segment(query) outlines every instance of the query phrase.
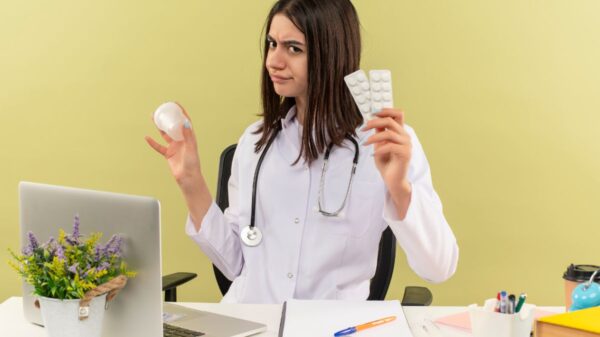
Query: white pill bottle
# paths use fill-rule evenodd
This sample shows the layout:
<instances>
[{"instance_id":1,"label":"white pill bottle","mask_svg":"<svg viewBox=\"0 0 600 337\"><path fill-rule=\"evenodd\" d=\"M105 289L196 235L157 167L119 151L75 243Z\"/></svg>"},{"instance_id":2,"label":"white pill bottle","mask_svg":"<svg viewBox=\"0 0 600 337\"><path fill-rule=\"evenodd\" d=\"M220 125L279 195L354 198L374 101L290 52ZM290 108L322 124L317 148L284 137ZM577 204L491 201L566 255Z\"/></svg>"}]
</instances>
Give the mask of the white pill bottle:
<instances>
[{"instance_id":1,"label":"white pill bottle","mask_svg":"<svg viewBox=\"0 0 600 337\"><path fill-rule=\"evenodd\" d=\"M180 106L173 102L166 102L159 106L154 113L153 118L157 127L171 137L175 141L183 141L182 126L187 120Z\"/></svg>"}]
</instances>

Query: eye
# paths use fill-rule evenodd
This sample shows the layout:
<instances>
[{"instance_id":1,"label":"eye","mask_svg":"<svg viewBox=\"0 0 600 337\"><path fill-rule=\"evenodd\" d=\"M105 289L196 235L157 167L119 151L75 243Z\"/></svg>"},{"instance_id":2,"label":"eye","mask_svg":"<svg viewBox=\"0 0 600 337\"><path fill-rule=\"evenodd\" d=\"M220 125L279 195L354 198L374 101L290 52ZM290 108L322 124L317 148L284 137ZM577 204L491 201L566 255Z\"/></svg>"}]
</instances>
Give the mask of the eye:
<instances>
[{"instance_id":1,"label":"eye","mask_svg":"<svg viewBox=\"0 0 600 337\"><path fill-rule=\"evenodd\" d=\"M276 42L271 40L267 40L267 44L269 49L273 49L277 47L277 46Z\"/></svg>"},{"instance_id":2,"label":"eye","mask_svg":"<svg viewBox=\"0 0 600 337\"><path fill-rule=\"evenodd\" d=\"M302 49L299 48L295 46L289 46L289 51L293 54L297 54L302 53Z\"/></svg>"}]
</instances>

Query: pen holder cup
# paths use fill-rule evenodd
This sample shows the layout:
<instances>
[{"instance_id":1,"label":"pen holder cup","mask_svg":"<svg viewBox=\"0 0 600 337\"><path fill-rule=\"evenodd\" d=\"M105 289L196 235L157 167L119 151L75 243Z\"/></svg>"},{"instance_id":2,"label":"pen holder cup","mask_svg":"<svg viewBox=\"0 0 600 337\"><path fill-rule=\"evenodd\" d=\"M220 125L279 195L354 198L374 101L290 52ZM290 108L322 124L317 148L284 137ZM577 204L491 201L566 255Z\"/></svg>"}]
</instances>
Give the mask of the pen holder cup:
<instances>
[{"instance_id":1,"label":"pen holder cup","mask_svg":"<svg viewBox=\"0 0 600 337\"><path fill-rule=\"evenodd\" d=\"M529 337L533 327L535 305L529 304L524 304L519 313L513 314L505 314L494 311L497 301L496 299L487 299L483 307L479 307L474 304L468 306L472 329L472 335L475 337Z\"/></svg>"}]
</instances>

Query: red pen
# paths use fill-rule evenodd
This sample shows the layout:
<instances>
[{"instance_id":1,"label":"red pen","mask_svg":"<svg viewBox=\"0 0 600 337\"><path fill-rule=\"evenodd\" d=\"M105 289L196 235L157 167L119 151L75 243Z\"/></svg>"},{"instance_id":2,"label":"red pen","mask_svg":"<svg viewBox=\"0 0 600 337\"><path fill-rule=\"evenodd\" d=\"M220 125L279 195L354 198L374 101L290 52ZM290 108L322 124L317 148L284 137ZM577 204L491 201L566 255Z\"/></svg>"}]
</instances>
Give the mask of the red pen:
<instances>
[{"instance_id":1,"label":"red pen","mask_svg":"<svg viewBox=\"0 0 600 337\"><path fill-rule=\"evenodd\" d=\"M497 294L497 301L494 312L500 312L500 303L501 295L499 291Z\"/></svg>"}]
</instances>

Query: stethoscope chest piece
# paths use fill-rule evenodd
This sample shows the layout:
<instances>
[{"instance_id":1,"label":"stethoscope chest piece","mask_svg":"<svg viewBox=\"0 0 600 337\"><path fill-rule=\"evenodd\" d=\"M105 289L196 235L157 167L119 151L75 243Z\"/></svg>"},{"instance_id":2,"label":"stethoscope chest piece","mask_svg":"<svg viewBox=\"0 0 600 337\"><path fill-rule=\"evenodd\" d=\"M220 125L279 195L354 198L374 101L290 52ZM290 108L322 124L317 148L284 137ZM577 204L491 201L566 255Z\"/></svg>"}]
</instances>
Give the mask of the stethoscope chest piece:
<instances>
[{"instance_id":1,"label":"stethoscope chest piece","mask_svg":"<svg viewBox=\"0 0 600 337\"><path fill-rule=\"evenodd\" d=\"M240 235L242 240L244 244L250 247L254 247L260 244L262 240L262 233L259 228L255 227L251 228L250 226L245 226Z\"/></svg>"}]
</instances>

